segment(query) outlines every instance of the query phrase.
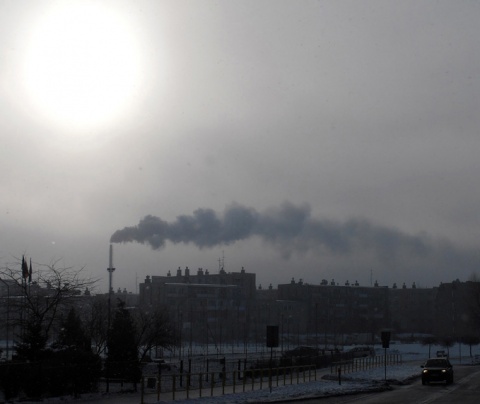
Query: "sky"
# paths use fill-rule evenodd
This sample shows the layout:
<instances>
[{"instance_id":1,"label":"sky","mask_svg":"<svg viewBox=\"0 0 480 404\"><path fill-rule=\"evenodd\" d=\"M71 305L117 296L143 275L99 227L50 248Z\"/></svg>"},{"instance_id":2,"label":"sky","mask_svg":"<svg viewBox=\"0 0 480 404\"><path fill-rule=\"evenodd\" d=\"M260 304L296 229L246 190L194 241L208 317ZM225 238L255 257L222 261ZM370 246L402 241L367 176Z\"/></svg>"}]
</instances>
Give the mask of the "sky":
<instances>
[{"instance_id":1,"label":"sky","mask_svg":"<svg viewBox=\"0 0 480 404\"><path fill-rule=\"evenodd\" d=\"M467 280L480 268L479 104L480 86L480 4L475 1L236 1L40 1L4 1L0 2L0 227L0 266L14 265L23 254L36 265L48 264L83 269L85 275L98 278L97 291L108 290L109 244L113 243L113 287L135 292L147 275L163 275L181 268L217 270L254 272L263 288L296 280L318 285L323 278L340 284L357 281L361 284L436 286L456 279Z\"/></svg>"}]
</instances>

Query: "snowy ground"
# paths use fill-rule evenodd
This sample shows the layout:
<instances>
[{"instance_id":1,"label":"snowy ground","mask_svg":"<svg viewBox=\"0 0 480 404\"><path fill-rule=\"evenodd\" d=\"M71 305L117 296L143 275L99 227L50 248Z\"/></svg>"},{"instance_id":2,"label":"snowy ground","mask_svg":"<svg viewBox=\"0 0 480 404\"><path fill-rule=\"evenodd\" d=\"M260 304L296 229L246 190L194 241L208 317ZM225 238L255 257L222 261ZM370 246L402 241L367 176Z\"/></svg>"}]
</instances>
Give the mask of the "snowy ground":
<instances>
[{"instance_id":1,"label":"snowy ground","mask_svg":"<svg viewBox=\"0 0 480 404\"><path fill-rule=\"evenodd\" d=\"M183 399L179 392L174 403L179 404L195 403L204 404L214 404L267 403L281 400L358 393L370 391L377 391L387 388L392 385L412 382L416 382L421 373L420 365L428 358L429 352L428 346L424 346L420 344L397 344L388 349L387 353L402 353L403 365L387 366L387 383L385 383L385 370L383 366L373 369L356 372L343 375L341 385L338 381L338 377L331 376L328 369L321 370L317 381L277 387L273 387L271 393L268 388L242 393L222 395L210 397ZM140 393L134 393L123 394L98 395L92 394L86 395L81 399L74 400L94 404L114 403L119 404L140 404ZM455 365L462 364L471 364L472 360L468 347L457 345L449 349L451 362ZM147 395L143 401L148 404L159 403L170 403L173 401L156 401L155 395ZM439 346L431 346L431 355L435 356L437 351L446 349ZM69 402L69 398L49 399L48 402ZM472 356L480 354L480 350L477 345L472 351ZM377 347L377 355L383 354L383 349Z\"/></svg>"}]
</instances>

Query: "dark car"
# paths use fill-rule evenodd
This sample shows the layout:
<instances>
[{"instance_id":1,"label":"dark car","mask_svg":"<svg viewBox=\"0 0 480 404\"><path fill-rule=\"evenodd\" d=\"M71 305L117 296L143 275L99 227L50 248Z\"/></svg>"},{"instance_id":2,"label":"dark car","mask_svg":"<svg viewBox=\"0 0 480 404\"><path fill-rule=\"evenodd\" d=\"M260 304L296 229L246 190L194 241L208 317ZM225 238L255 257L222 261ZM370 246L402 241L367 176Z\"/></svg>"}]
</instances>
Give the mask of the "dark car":
<instances>
[{"instance_id":1,"label":"dark car","mask_svg":"<svg viewBox=\"0 0 480 404\"><path fill-rule=\"evenodd\" d=\"M164 359L158 358L153 359L153 361L157 366L157 369L162 370L166 370L170 371L172 367L173 366L169 363L167 363Z\"/></svg>"},{"instance_id":2,"label":"dark car","mask_svg":"<svg viewBox=\"0 0 480 404\"><path fill-rule=\"evenodd\" d=\"M286 357L297 357L314 356L318 356L320 351L316 348L307 346L300 346L291 350L284 352L283 356Z\"/></svg>"},{"instance_id":3,"label":"dark car","mask_svg":"<svg viewBox=\"0 0 480 404\"><path fill-rule=\"evenodd\" d=\"M320 350L316 348L307 346L300 346L291 350L284 352L281 359L283 366L300 365L307 365L313 363L320 354Z\"/></svg>"},{"instance_id":4,"label":"dark car","mask_svg":"<svg viewBox=\"0 0 480 404\"><path fill-rule=\"evenodd\" d=\"M375 356L375 350L372 348L367 346L363 346L361 347L355 347L348 351L349 355L350 353L353 358L359 358L371 356Z\"/></svg>"},{"instance_id":5,"label":"dark car","mask_svg":"<svg viewBox=\"0 0 480 404\"><path fill-rule=\"evenodd\" d=\"M434 358L432 359L428 359L424 365L422 365L423 370L422 373L422 383L423 385L427 384L431 382L440 382L445 381L447 385L453 383L454 375L452 366L448 358Z\"/></svg>"}]
</instances>

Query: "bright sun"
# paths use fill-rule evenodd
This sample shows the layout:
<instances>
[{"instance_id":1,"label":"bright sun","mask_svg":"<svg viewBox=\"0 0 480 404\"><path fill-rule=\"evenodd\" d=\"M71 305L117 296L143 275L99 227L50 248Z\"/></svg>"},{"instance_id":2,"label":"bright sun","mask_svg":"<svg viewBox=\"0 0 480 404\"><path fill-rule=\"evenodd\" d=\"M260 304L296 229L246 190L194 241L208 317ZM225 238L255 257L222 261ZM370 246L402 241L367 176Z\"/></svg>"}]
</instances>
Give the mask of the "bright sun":
<instances>
[{"instance_id":1,"label":"bright sun","mask_svg":"<svg viewBox=\"0 0 480 404\"><path fill-rule=\"evenodd\" d=\"M132 100L140 84L140 54L132 30L120 16L101 6L101 2L55 2L55 7L45 14L34 28L24 63L24 83L35 107L43 117L70 128L82 128L105 124L124 112Z\"/></svg>"}]
</instances>

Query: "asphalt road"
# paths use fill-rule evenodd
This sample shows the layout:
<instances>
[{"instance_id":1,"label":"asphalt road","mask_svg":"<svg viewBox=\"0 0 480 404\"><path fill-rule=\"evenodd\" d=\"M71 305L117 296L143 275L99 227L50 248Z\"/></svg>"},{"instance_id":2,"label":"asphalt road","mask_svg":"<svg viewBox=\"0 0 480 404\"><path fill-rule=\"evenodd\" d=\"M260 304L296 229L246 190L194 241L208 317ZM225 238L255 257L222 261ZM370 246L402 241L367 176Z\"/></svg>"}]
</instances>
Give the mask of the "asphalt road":
<instances>
[{"instance_id":1,"label":"asphalt road","mask_svg":"<svg viewBox=\"0 0 480 404\"><path fill-rule=\"evenodd\" d=\"M461 366L459 365L454 368L455 382L451 385L446 385L443 383L433 384L422 386L420 378L410 385L404 386L393 386L393 390L379 393L357 394L348 396L314 399L303 401L311 404L315 403L322 404L342 404L351 403L374 404L403 404L407 403L424 404L432 403L439 404L448 404L460 402L463 404L478 404L480 395L480 368L476 366Z\"/></svg>"}]
</instances>

